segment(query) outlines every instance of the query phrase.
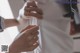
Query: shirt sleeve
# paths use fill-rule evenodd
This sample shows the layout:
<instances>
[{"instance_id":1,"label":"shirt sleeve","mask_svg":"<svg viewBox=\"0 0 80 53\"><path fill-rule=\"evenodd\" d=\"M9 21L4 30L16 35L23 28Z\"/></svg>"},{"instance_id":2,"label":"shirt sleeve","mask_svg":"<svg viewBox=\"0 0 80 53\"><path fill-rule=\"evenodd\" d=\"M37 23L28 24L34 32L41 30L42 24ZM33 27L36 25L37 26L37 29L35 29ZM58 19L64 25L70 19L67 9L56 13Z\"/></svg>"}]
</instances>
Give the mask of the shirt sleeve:
<instances>
[{"instance_id":1,"label":"shirt sleeve","mask_svg":"<svg viewBox=\"0 0 80 53\"><path fill-rule=\"evenodd\" d=\"M4 23L3 17L0 16L0 32L2 32L4 28L4 26L2 25L4 25L3 21Z\"/></svg>"}]
</instances>

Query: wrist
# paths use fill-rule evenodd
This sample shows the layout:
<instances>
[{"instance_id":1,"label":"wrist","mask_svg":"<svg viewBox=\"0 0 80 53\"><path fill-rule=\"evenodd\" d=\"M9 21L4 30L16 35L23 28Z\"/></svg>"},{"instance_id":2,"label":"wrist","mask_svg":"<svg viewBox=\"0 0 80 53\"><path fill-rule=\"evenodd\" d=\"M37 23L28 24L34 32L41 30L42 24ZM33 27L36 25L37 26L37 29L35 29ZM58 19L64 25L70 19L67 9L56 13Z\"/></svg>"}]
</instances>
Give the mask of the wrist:
<instances>
[{"instance_id":1,"label":"wrist","mask_svg":"<svg viewBox=\"0 0 80 53\"><path fill-rule=\"evenodd\" d=\"M7 53L19 53L16 49L12 48L9 48L9 52Z\"/></svg>"},{"instance_id":2,"label":"wrist","mask_svg":"<svg viewBox=\"0 0 80 53\"><path fill-rule=\"evenodd\" d=\"M20 25L19 24L19 22L15 19L4 19L5 27L6 28L16 26Z\"/></svg>"}]
</instances>

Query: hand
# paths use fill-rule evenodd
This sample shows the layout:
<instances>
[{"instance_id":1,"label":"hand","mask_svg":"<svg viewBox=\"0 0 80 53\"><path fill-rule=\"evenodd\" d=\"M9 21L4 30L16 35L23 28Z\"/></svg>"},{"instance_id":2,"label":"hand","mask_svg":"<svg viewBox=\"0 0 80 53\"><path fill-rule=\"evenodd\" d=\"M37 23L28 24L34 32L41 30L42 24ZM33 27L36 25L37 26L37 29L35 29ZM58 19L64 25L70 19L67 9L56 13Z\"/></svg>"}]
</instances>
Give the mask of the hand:
<instances>
[{"instance_id":1,"label":"hand","mask_svg":"<svg viewBox=\"0 0 80 53\"><path fill-rule=\"evenodd\" d=\"M27 5L24 10L24 15L27 16L33 16L39 19L42 19L43 17L43 13L41 9L37 7L36 3L34 2L36 1L30 1L32 2L28 2ZM35 11L37 13L32 12Z\"/></svg>"},{"instance_id":2,"label":"hand","mask_svg":"<svg viewBox=\"0 0 80 53\"><path fill-rule=\"evenodd\" d=\"M10 46L9 49L9 53L17 53L24 52L33 51L36 47L37 49L38 44L39 45L37 41L38 41L38 36L37 36L39 32L38 31L39 27L38 29L38 26L29 26L27 27L21 31L21 33L17 36L21 36L19 37L15 40L13 42Z\"/></svg>"}]
</instances>

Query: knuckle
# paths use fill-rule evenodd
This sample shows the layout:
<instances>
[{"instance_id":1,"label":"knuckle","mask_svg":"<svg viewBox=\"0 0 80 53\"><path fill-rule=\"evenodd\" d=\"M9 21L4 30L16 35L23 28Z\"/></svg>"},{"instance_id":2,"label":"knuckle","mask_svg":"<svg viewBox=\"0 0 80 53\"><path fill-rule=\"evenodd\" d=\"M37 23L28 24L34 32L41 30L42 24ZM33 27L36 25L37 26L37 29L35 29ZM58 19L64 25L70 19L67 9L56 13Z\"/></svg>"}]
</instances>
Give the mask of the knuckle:
<instances>
[{"instance_id":1,"label":"knuckle","mask_svg":"<svg viewBox=\"0 0 80 53\"><path fill-rule=\"evenodd\" d=\"M39 38L37 37L35 42L38 41Z\"/></svg>"},{"instance_id":2,"label":"knuckle","mask_svg":"<svg viewBox=\"0 0 80 53\"><path fill-rule=\"evenodd\" d=\"M39 34L39 31L37 31L37 34Z\"/></svg>"},{"instance_id":3,"label":"knuckle","mask_svg":"<svg viewBox=\"0 0 80 53\"><path fill-rule=\"evenodd\" d=\"M28 49L30 51L34 51L32 49Z\"/></svg>"},{"instance_id":4,"label":"knuckle","mask_svg":"<svg viewBox=\"0 0 80 53\"><path fill-rule=\"evenodd\" d=\"M28 50L31 51L32 51L36 48L32 47Z\"/></svg>"},{"instance_id":5,"label":"knuckle","mask_svg":"<svg viewBox=\"0 0 80 53\"><path fill-rule=\"evenodd\" d=\"M32 51L36 48L33 48L29 51Z\"/></svg>"},{"instance_id":6,"label":"knuckle","mask_svg":"<svg viewBox=\"0 0 80 53\"><path fill-rule=\"evenodd\" d=\"M25 11L24 14L25 15L27 16L27 13Z\"/></svg>"}]
</instances>

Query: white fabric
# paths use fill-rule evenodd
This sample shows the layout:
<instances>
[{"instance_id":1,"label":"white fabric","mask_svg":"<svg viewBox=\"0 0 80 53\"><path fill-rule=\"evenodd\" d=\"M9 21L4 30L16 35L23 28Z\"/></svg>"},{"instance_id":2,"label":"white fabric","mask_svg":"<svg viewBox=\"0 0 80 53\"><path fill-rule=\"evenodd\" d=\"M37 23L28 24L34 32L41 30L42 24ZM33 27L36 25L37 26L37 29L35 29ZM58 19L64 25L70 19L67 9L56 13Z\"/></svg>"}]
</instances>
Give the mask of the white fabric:
<instances>
[{"instance_id":1,"label":"white fabric","mask_svg":"<svg viewBox=\"0 0 80 53\"><path fill-rule=\"evenodd\" d=\"M56 0L37 0L38 4L38 5L43 11L44 15L43 16L43 20L38 20L39 23L38 23L40 27L41 33L41 38L42 44L40 44L41 46L41 48L37 49L34 53L72 53L73 51L73 41L71 37L69 35L70 21L70 20L71 19L62 17L63 13L64 13L61 9L59 5L54 1ZM24 24L20 25L22 26L26 26L25 25L27 22ZM30 52L32 53L34 52Z\"/></svg>"}]
</instances>

